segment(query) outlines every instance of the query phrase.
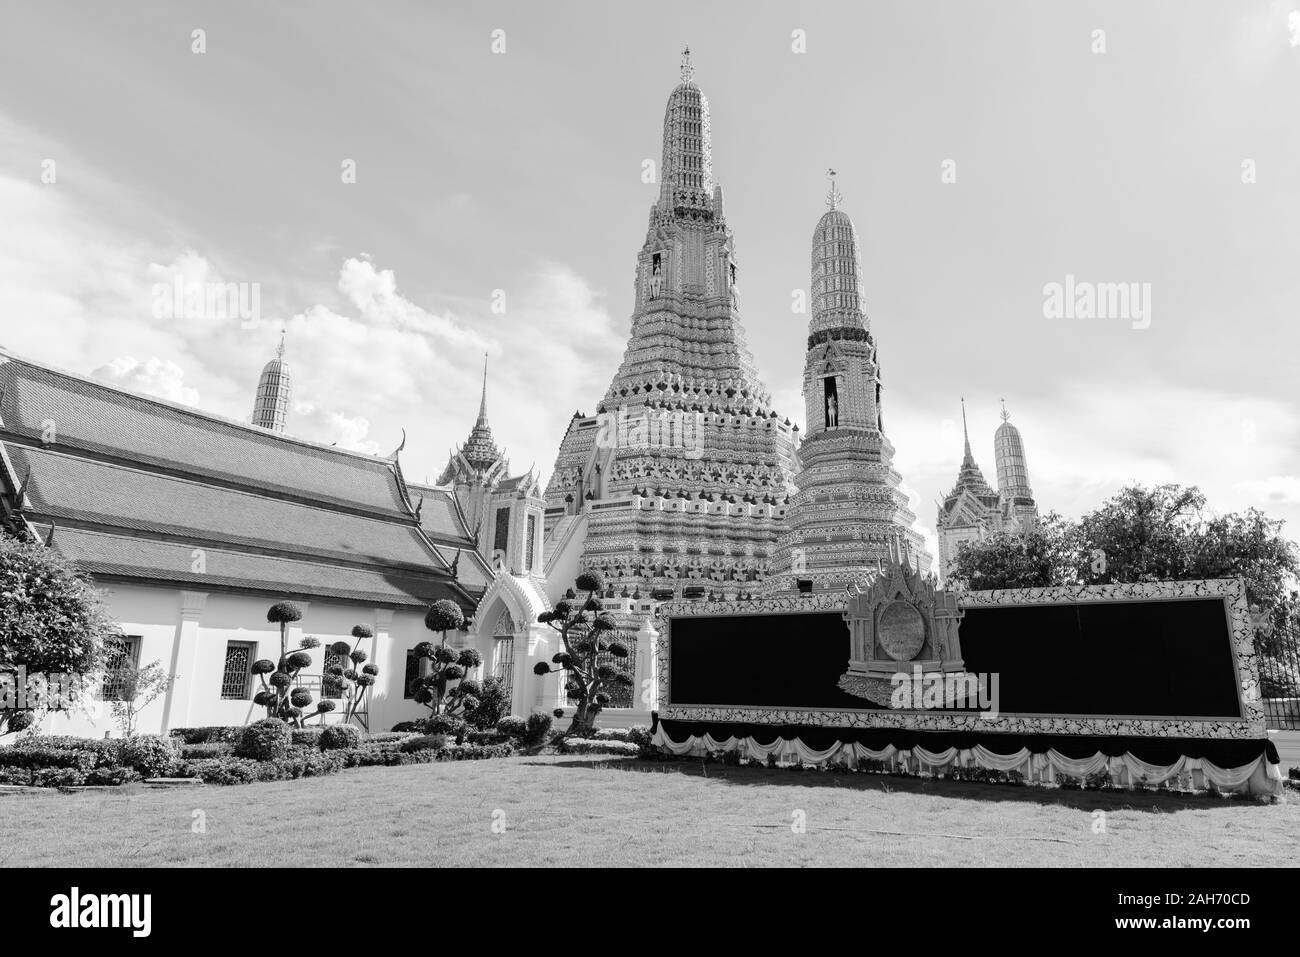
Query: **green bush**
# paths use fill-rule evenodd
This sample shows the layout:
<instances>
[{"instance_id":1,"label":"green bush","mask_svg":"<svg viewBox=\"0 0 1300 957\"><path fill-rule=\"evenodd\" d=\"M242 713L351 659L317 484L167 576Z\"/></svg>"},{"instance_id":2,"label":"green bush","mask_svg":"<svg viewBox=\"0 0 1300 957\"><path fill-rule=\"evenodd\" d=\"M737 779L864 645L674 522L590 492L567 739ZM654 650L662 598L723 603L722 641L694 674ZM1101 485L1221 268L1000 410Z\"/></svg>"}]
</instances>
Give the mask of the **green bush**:
<instances>
[{"instance_id":1,"label":"green bush","mask_svg":"<svg viewBox=\"0 0 1300 957\"><path fill-rule=\"evenodd\" d=\"M169 732L170 736L179 738L187 745L214 743L236 743L244 727L238 726L209 726L207 727L181 728L174 729Z\"/></svg>"},{"instance_id":2,"label":"green bush","mask_svg":"<svg viewBox=\"0 0 1300 957\"><path fill-rule=\"evenodd\" d=\"M179 770L182 776L198 778L206 783L225 785L250 783L259 780L265 763L250 759L227 756L228 757L204 759L186 762Z\"/></svg>"},{"instance_id":3,"label":"green bush","mask_svg":"<svg viewBox=\"0 0 1300 957\"><path fill-rule=\"evenodd\" d=\"M463 719L458 717L444 714L436 714L422 721L422 732L426 735L445 735L458 741L463 739L468 730L467 722Z\"/></svg>"},{"instance_id":4,"label":"green bush","mask_svg":"<svg viewBox=\"0 0 1300 957\"><path fill-rule=\"evenodd\" d=\"M225 755L233 755L234 745L229 743L221 742L208 742L190 745L182 745L180 757L185 760L198 760L219 757Z\"/></svg>"},{"instance_id":5,"label":"green bush","mask_svg":"<svg viewBox=\"0 0 1300 957\"><path fill-rule=\"evenodd\" d=\"M172 772L180 754L179 744L173 739L150 735L144 735L123 739L120 744L118 763L123 766L132 768L146 778L167 776Z\"/></svg>"},{"instance_id":6,"label":"green bush","mask_svg":"<svg viewBox=\"0 0 1300 957\"><path fill-rule=\"evenodd\" d=\"M377 732L366 735L361 743L362 746L367 745L374 745L400 742L411 736L411 733L417 733L419 732L394 732Z\"/></svg>"},{"instance_id":7,"label":"green bush","mask_svg":"<svg viewBox=\"0 0 1300 957\"><path fill-rule=\"evenodd\" d=\"M243 729L235 749L235 756L260 761L277 760L287 756L291 746L290 728L285 722L277 718L267 718L254 723Z\"/></svg>"},{"instance_id":8,"label":"green bush","mask_svg":"<svg viewBox=\"0 0 1300 957\"><path fill-rule=\"evenodd\" d=\"M46 768L34 770L32 774L32 784L41 787L66 787L79 786L85 784L87 775L85 771L68 767L60 768Z\"/></svg>"},{"instance_id":9,"label":"green bush","mask_svg":"<svg viewBox=\"0 0 1300 957\"><path fill-rule=\"evenodd\" d=\"M86 783L90 785L111 786L120 785L140 780L141 776L135 769L127 767L110 767L102 766L94 769L87 774Z\"/></svg>"},{"instance_id":10,"label":"green bush","mask_svg":"<svg viewBox=\"0 0 1300 957\"><path fill-rule=\"evenodd\" d=\"M23 750L44 749L92 752L96 757L96 766L119 765L122 740L82 738L64 735L58 736L49 736L37 735L23 738L15 742L12 747Z\"/></svg>"},{"instance_id":11,"label":"green bush","mask_svg":"<svg viewBox=\"0 0 1300 957\"><path fill-rule=\"evenodd\" d=\"M445 747L447 740L444 734L426 734L403 741L399 746L399 750L404 753L429 750L439 750Z\"/></svg>"},{"instance_id":12,"label":"green bush","mask_svg":"<svg viewBox=\"0 0 1300 957\"><path fill-rule=\"evenodd\" d=\"M554 720L552 715L543 713L534 713L529 715L526 721L525 733L523 737L523 743L528 746L533 746L542 743L550 731Z\"/></svg>"},{"instance_id":13,"label":"green bush","mask_svg":"<svg viewBox=\"0 0 1300 957\"><path fill-rule=\"evenodd\" d=\"M100 754L90 749L74 749L44 746L0 748L0 767L18 767L32 770L57 769L71 769L86 773L99 763Z\"/></svg>"},{"instance_id":14,"label":"green bush","mask_svg":"<svg viewBox=\"0 0 1300 957\"><path fill-rule=\"evenodd\" d=\"M356 727L348 725L330 725L323 728L317 743L318 748L323 751L340 750L359 747L361 739L360 733Z\"/></svg>"},{"instance_id":15,"label":"green bush","mask_svg":"<svg viewBox=\"0 0 1300 957\"><path fill-rule=\"evenodd\" d=\"M304 728L292 728L290 738L292 747L317 747L324 729L318 726Z\"/></svg>"},{"instance_id":16,"label":"green bush","mask_svg":"<svg viewBox=\"0 0 1300 957\"><path fill-rule=\"evenodd\" d=\"M497 731L509 738L516 739L521 739L525 736L527 729L527 723L524 718L512 715L498 720L496 727Z\"/></svg>"},{"instance_id":17,"label":"green bush","mask_svg":"<svg viewBox=\"0 0 1300 957\"><path fill-rule=\"evenodd\" d=\"M24 767L12 767L0 766L0 785L12 785L31 786L32 771Z\"/></svg>"}]
</instances>

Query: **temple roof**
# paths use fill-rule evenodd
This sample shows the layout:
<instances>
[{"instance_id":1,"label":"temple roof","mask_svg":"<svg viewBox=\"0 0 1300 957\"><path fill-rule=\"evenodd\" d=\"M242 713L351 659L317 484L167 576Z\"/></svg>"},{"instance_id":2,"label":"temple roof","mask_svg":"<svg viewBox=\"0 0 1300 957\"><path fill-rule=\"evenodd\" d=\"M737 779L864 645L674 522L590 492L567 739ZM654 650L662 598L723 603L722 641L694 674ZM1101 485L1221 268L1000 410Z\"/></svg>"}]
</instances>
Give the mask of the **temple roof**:
<instances>
[{"instance_id":1,"label":"temple roof","mask_svg":"<svg viewBox=\"0 0 1300 957\"><path fill-rule=\"evenodd\" d=\"M944 500L944 511L950 513L964 492L969 492L982 503L989 507L996 506L998 495L988 484L973 457L967 429L964 398L962 404L964 447L964 454L955 485Z\"/></svg>"},{"instance_id":2,"label":"temple roof","mask_svg":"<svg viewBox=\"0 0 1300 957\"><path fill-rule=\"evenodd\" d=\"M390 605L420 605L447 597L473 608L476 591L451 579L448 562L414 517L397 462L294 439L60 371L0 352L0 447L7 462L0 484L12 490L25 483L24 517L43 535L54 525L53 546L79 562L91 575L155 584L260 592L285 597L341 598ZM204 568L194 571L194 551L201 550Z\"/></svg>"}]
</instances>

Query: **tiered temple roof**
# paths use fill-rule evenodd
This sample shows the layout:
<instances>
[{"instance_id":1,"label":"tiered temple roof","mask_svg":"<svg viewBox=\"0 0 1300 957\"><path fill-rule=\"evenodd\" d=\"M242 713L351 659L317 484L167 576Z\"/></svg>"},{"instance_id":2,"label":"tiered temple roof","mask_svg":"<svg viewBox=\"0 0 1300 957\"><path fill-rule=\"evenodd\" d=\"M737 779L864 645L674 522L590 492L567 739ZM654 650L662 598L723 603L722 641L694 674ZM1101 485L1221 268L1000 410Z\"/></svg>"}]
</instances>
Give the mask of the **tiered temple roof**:
<instances>
[{"instance_id":1,"label":"tiered temple roof","mask_svg":"<svg viewBox=\"0 0 1300 957\"><path fill-rule=\"evenodd\" d=\"M453 578L449 557L417 519L396 457L376 458L290 438L0 353L0 494L28 531L45 538L97 579L272 594L277 596L365 601L384 606L420 605L449 597L471 610L482 585Z\"/></svg>"}]
</instances>

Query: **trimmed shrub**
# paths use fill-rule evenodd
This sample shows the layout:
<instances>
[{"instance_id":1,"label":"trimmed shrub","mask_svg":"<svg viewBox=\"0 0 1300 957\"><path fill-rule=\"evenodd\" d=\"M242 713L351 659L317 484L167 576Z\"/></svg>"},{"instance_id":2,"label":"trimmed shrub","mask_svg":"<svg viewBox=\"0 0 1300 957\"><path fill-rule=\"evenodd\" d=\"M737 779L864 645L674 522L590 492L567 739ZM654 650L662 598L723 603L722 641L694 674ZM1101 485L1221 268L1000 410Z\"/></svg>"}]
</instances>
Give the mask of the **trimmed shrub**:
<instances>
[{"instance_id":1,"label":"trimmed shrub","mask_svg":"<svg viewBox=\"0 0 1300 957\"><path fill-rule=\"evenodd\" d=\"M32 772L30 769L21 767L8 767L0 766L0 785L13 785L30 786L32 779Z\"/></svg>"},{"instance_id":2,"label":"trimmed shrub","mask_svg":"<svg viewBox=\"0 0 1300 957\"><path fill-rule=\"evenodd\" d=\"M297 728L291 729L291 746L298 747L312 747L317 746L324 729L318 726L307 728Z\"/></svg>"},{"instance_id":3,"label":"trimmed shrub","mask_svg":"<svg viewBox=\"0 0 1300 957\"><path fill-rule=\"evenodd\" d=\"M258 780L264 763L255 760L235 757L224 757L186 762L180 770L183 776L198 778L206 783L224 785L248 783Z\"/></svg>"},{"instance_id":4,"label":"trimmed shrub","mask_svg":"<svg viewBox=\"0 0 1300 957\"><path fill-rule=\"evenodd\" d=\"M167 776L173 771L180 754L178 742L173 739L152 735L142 735L122 740L119 755L119 764L133 769L146 778Z\"/></svg>"},{"instance_id":5,"label":"trimmed shrub","mask_svg":"<svg viewBox=\"0 0 1300 957\"><path fill-rule=\"evenodd\" d=\"M86 772L74 768L64 767L62 768L46 768L33 771L32 776L32 785L43 787L67 787L83 785L86 781Z\"/></svg>"},{"instance_id":6,"label":"trimmed shrub","mask_svg":"<svg viewBox=\"0 0 1300 957\"><path fill-rule=\"evenodd\" d=\"M29 736L16 741L11 747L24 750L43 749L92 752L95 756L95 766L111 766L120 763L120 751L123 740L81 738L70 736Z\"/></svg>"},{"instance_id":7,"label":"trimmed shrub","mask_svg":"<svg viewBox=\"0 0 1300 957\"><path fill-rule=\"evenodd\" d=\"M76 750L67 748L43 746L0 748L0 767L15 767L28 769L33 771L51 769L70 769L85 773L95 767L99 762L99 753L89 749Z\"/></svg>"},{"instance_id":8,"label":"trimmed shrub","mask_svg":"<svg viewBox=\"0 0 1300 957\"><path fill-rule=\"evenodd\" d=\"M627 741L573 738L559 738L556 743L557 750L561 753L584 754L600 754L634 756L639 754L640 750L639 746Z\"/></svg>"},{"instance_id":9,"label":"trimmed shrub","mask_svg":"<svg viewBox=\"0 0 1300 957\"><path fill-rule=\"evenodd\" d=\"M206 726L208 727L177 728L170 731L170 736L180 738L186 745L213 743L217 742L235 744L243 728L239 726Z\"/></svg>"},{"instance_id":10,"label":"trimmed shrub","mask_svg":"<svg viewBox=\"0 0 1300 957\"><path fill-rule=\"evenodd\" d=\"M418 751L439 750L445 747L447 742L446 736L442 734L426 734L403 741L399 746L399 750L404 753L410 753Z\"/></svg>"},{"instance_id":11,"label":"trimmed shrub","mask_svg":"<svg viewBox=\"0 0 1300 957\"><path fill-rule=\"evenodd\" d=\"M406 721L400 722L394 725L390 733L401 734L418 733L422 733L423 723L422 719L413 721Z\"/></svg>"},{"instance_id":12,"label":"trimmed shrub","mask_svg":"<svg viewBox=\"0 0 1300 957\"><path fill-rule=\"evenodd\" d=\"M421 730L426 735L439 734L454 738L458 742L462 740L468 729L466 721L461 718L444 714L436 714L423 721Z\"/></svg>"},{"instance_id":13,"label":"trimmed shrub","mask_svg":"<svg viewBox=\"0 0 1300 957\"><path fill-rule=\"evenodd\" d=\"M507 718L503 718L497 722L497 729L508 738L521 738L528 732L528 722L517 715L512 714Z\"/></svg>"},{"instance_id":14,"label":"trimmed shrub","mask_svg":"<svg viewBox=\"0 0 1300 957\"><path fill-rule=\"evenodd\" d=\"M317 747L323 751L341 750L359 747L361 739L359 729L349 725L330 725L322 729L317 741Z\"/></svg>"},{"instance_id":15,"label":"trimmed shrub","mask_svg":"<svg viewBox=\"0 0 1300 957\"><path fill-rule=\"evenodd\" d=\"M528 746L532 746L542 743L550 731L554 720L550 714L540 713L533 713L528 716L525 723L525 733L523 737L523 743Z\"/></svg>"},{"instance_id":16,"label":"trimmed shrub","mask_svg":"<svg viewBox=\"0 0 1300 957\"><path fill-rule=\"evenodd\" d=\"M268 718L254 723L243 729L235 749L235 756L260 761L271 761L286 757L291 746L291 738L289 726L285 722L275 718Z\"/></svg>"},{"instance_id":17,"label":"trimmed shrub","mask_svg":"<svg viewBox=\"0 0 1300 957\"><path fill-rule=\"evenodd\" d=\"M410 737L411 732L377 732L365 736L359 746L396 743Z\"/></svg>"},{"instance_id":18,"label":"trimmed shrub","mask_svg":"<svg viewBox=\"0 0 1300 957\"><path fill-rule=\"evenodd\" d=\"M113 786L121 785L140 780L141 776L135 769L127 767L110 767L102 766L94 769L87 774L85 783L90 785Z\"/></svg>"},{"instance_id":19,"label":"trimmed shrub","mask_svg":"<svg viewBox=\"0 0 1300 957\"><path fill-rule=\"evenodd\" d=\"M492 730L488 731L471 731L466 734L464 743L477 746L502 744L513 740L507 735L505 735L498 731Z\"/></svg>"},{"instance_id":20,"label":"trimmed shrub","mask_svg":"<svg viewBox=\"0 0 1300 957\"><path fill-rule=\"evenodd\" d=\"M233 755L234 745L222 742L212 742L190 745L182 745L180 757L184 760L196 760L217 757L224 755Z\"/></svg>"}]
</instances>

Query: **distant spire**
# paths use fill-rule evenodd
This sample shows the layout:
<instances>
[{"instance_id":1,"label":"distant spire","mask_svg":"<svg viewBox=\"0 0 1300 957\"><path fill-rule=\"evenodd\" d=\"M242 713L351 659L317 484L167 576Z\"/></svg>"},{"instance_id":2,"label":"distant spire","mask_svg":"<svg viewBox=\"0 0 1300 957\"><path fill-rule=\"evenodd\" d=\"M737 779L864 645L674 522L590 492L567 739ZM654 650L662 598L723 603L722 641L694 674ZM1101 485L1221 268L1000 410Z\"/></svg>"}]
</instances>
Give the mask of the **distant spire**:
<instances>
[{"instance_id":1,"label":"distant spire","mask_svg":"<svg viewBox=\"0 0 1300 957\"><path fill-rule=\"evenodd\" d=\"M1000 400L1002 406L1001 417L1004 422L1008 421L1010 417L1005 405L1005 400L1004 398Z\"/></svg>"},{"instance_id":2,"label":"distant spire","mask_svg":"<svg viewBox=\"0 0 1300 957\"><path fill-rule=\"evenodd\" d=\"M477 425L482 426L487 426L486 403L487 371L488 359L488 352L484 353L484 367L480 408L478 416Z\"/></svg>"},{"instance_id":3,"label":"distant spire","mask_svg":"<svg viewBox=\"0 0 1300 957\"><path fill-rule=\"evenodd\" d=\"M829 189L826 201L826 205L832 210L837 209L843 198L843 196L838 189L836 181L836 171L832 169L827 169L827 175L829 182Z\"/></svg>"},{"instance_id":4,"label":"distant spire","mask_svg":"<svg viewBox=\"0 0 1300 957\"><path fill-rule=\"evenodd\" d=\"M970 445L967 426L966 412L964 404L964 397L961 397L961 402L963 422L964 448L964 455L967 460L973 458Z\"/></svg>"},{"instance_id":5,"label":"distant spire","mask_svg":"<svg viewBox=\"0 0 1300 957\"><path fill-rule=\"evenodd\" d=\"M292 374L288 363L284 359L284 348L285 330L282 329L280 341L277 347L275 357L264 366L258 383L253 414L251 421L253 425L277 432L284 432L292 393Z\"/></svg>"},{"instance_id":6,"label":"distant spire","mask_svg":"<svg viewBox=\"0 0 1300 957\"><path fill-rule=\"evenodd\" d=\"M685 83L693 82L694 70L690 57L691 57L689 46L683 48L681 64L681 81Z\"/></svg>"}]
</instances>

